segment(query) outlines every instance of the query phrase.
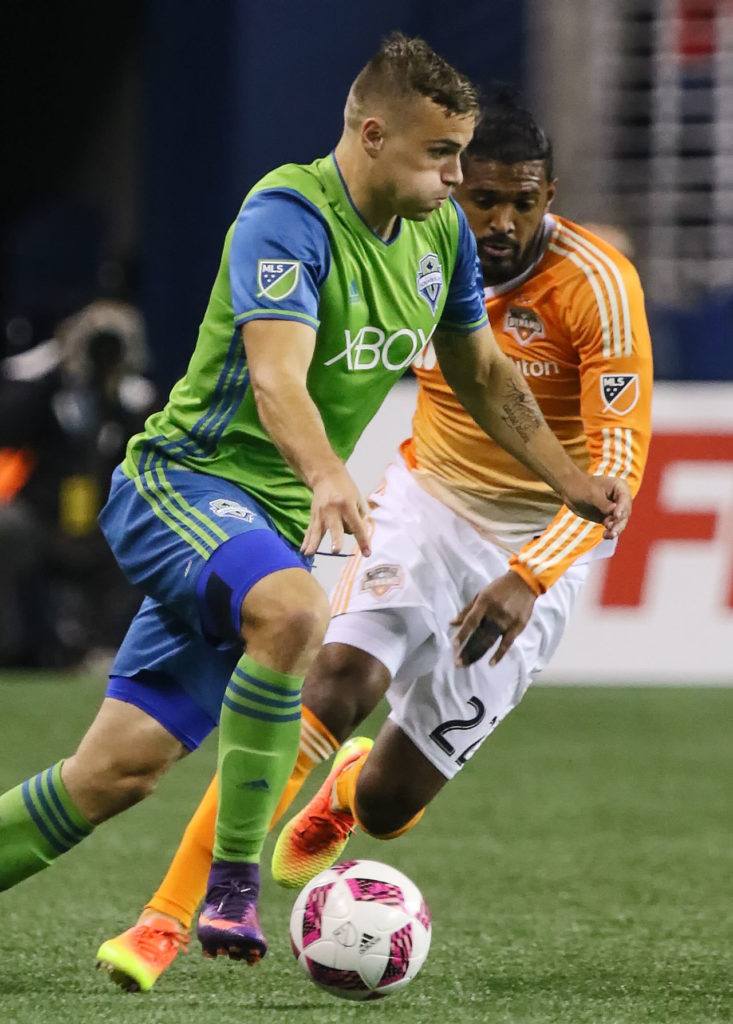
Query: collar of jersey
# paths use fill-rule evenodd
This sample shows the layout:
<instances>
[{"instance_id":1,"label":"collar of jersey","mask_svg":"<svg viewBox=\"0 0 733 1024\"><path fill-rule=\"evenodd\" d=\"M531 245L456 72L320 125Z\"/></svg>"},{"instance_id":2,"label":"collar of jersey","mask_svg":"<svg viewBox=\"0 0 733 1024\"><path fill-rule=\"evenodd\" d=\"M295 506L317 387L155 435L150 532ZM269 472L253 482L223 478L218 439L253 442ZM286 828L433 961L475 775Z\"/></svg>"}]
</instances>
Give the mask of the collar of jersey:
<instances>
[{"instance_id":1,"label":"collar of jersey","mask_svg":"<svg viewBox=\"0 0 733 1024\"><path fill-rule=\"evenodd\" d=\"M535 274L539 265L545 256L550 239L557 226L555 219L549 214L544 214L542 230L537 240L535 255L529 265L520 275L502 284L484 287L484 299L490 299L505 294L518 287Z\"/></svg>"},{"instance_id":2,"label":"collar of jersey","mask_svg":"<svg viewBox=\"0 0 733 1024\"><path fill-rule=\"evenodd\" d=\"M335 199L343 198L347 201L341 204L345 210L350 222L359 233L378 245L387 248L394 244L400 236L402 231L402 218L398 218L395 229L389 239L385 240L368 225L354 203L336 160L335 154L333 151L330 155L330 163L334 173L330 176L333 180Z\"/></svg>"}]
</instances>

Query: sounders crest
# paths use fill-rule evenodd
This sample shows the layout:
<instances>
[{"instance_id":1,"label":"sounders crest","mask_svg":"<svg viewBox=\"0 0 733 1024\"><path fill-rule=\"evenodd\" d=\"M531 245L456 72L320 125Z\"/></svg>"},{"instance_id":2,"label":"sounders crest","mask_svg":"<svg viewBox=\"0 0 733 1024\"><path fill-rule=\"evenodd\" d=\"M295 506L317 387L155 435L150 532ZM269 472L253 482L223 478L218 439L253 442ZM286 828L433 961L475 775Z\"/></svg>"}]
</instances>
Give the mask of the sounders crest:
<instances>
[{"instance_id":1,"label":"sounders crest","mask_svg":"<svg viewBox=\"0 0 733 1024\"><path fill-rule=\"evenodd\" d=\"M441 265L437 254L430 252L422 257L419 262L416 280L418 294L424 299L434 315L443 285L443 274Z\"/></svg>"}]
</instances>

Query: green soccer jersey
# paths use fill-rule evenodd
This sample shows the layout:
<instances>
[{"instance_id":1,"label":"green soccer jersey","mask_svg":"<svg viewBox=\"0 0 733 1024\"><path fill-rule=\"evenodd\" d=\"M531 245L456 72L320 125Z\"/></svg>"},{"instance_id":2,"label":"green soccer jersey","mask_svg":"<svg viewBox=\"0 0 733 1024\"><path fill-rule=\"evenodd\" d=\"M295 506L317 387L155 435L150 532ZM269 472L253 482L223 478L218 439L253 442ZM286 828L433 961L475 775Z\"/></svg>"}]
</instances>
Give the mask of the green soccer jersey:
<instances>
[{"instance_id":1,"label":"green soccer jersey","mask_svg":"<svg viewBox=\"0 0 733 1024\"><path fill-rule=\"evenodd\" d=\"M391 387L429 341L437 325L468 333L487 323L479 286L475 242L461 209L451 200L421 222L399 220L392 238L385 242L368 227L351 201L333 154L308 165L284 165L264 177L246 197L237 219L228 232L219 269L186 375L175 385L165 408L148 419L144 431L131 439L122 470L131 477L147 472L152 461L218 476L238 484L262 506L280 533L298 546L307 527L312 494L285 461L260 422L249 378L240 326L253 319L288 319L310 324L316 332L315 349L306 385L321 416L330 443L339 457L346 460Z\"/></svg>"}]
</instances>

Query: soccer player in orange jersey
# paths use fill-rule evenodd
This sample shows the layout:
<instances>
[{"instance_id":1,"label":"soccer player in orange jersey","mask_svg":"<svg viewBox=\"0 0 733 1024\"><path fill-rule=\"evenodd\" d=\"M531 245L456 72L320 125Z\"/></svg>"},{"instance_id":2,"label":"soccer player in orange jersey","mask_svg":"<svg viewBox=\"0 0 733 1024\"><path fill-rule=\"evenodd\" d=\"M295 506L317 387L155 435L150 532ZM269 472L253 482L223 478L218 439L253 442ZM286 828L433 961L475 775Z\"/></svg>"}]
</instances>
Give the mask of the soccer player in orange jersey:
<instances>
[{"instance_id":1,"label":"soccer player in orange jersey","mask_svg":"<svg viewBox=\"0 0 733 1024\"><path fill-rule=\"evenodd\" d=\"M304 690L311 717L343 742L385 694L392 710L370 753L365 741L344 764L337 764L319 793L281 832L273 857L273 874L280 883L297 887L338 858L355 823L381 839L403 834L418 821L424 809L517 703L556 650L592 561L612 556L616 543L556 500L550 489L478 430L448 387L428 347L415 366L419 387L413 430L371 501L371 557L353 556L332 596L332 621ZM456 194L476 235L487 310L497 341L522 371L553 431L578 466L625 479L635 494L640 485L650 437L652 353L640 281L630 261L601 238L549 210L555 195L551 144L530 114L505 98L490 108L464 158L464 180Z\"/></svg>"},{"instance_id":2,"label":"soccer player in orange jersey","mask_svg":"<svg viewBox=\"0 0 733 1024\"><path fill-rule=\"evenodd\" d=\"M616 541L560 504L551 490L481 432L446 383L428 346L417 360L418 402L412 432L371 501L371 556L353 555L334 591L330 629L303 689L304 712L298 761L275 818L281 815L314 765L333 754L385 694L392 710L374 745L359 737L342 746L332 771L316 797L283 828L273 856L273 875L282 885L299 886L338 858L355 824L381 839L401 835L418 821L424 809L519 701L555 651L592 562L612 555ZM529 113L504 99L489 109L464 160L464 183L456 192L477 238L487 309L496 338L524 375L552 429L578 466L626 480L634 493L640 485L650 434L651 352L640 281L631 263L603 240L549 210L555 193L550 142ZM213 782L185 835L167 876L134 928L103 945L98 956L109 967L127 965L116 980L149 988L175 955L205 887L216 812L216 790Z\"/></svg>"}]
</instances>

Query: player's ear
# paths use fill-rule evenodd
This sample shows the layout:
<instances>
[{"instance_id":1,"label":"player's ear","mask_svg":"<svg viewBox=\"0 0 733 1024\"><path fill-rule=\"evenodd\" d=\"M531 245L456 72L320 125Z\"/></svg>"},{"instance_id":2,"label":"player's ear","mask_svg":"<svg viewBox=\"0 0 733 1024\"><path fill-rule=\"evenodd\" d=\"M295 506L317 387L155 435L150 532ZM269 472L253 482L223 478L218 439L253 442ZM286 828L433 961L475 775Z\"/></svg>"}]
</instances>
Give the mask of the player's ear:
<instances>
[{"instance_id":1,"label":"player's ear","mask_svg":"<svg viewBox=\"0 0 733 1024\"><path fill-rule=\"evenodd\" d=\"M547 198L546 207L549 208L556 194L557 186L557 179L553 179L548 185L547 192Z\"/></svg>"},{"instance_id":2,"label":"player's ear","mask_svg":"<svg viewBox=\"0 0 733 1024\"><path fill-rule=\"evenodd\" d=\"M374 159L384 146L385 136L385 126L383 120L378 117L369 117L363 123L361 129L361 141L366 153Z\"/></svg>"}]
</instances>

